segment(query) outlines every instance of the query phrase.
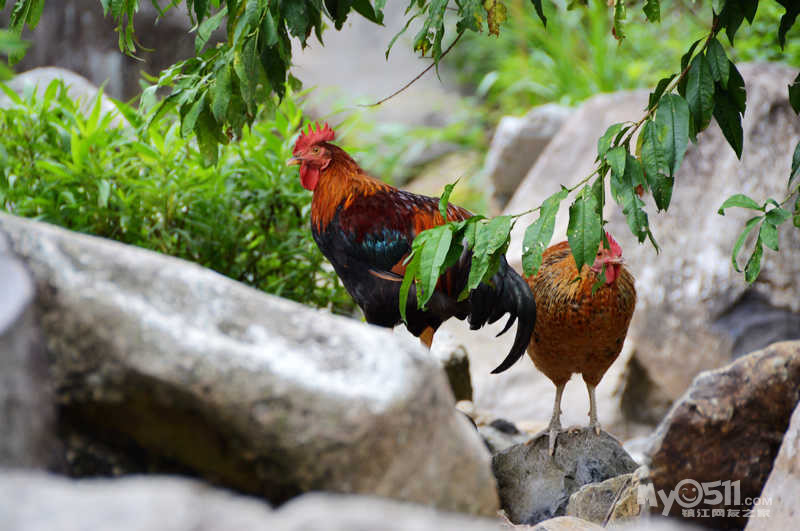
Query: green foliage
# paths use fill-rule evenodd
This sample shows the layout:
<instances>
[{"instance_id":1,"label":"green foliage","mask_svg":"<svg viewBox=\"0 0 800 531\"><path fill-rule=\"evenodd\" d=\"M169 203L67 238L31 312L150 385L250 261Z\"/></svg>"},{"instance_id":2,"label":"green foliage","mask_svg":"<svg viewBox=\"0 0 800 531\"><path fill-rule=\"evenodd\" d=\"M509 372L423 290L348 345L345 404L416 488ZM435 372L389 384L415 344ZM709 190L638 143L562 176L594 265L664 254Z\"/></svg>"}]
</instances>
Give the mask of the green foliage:
<instances>
[{"instance_id":1,"label":"green foliage","mask_svg":"<svg viewBox=\"0 0 800 531\"><path fill-rule=\"evenodd\" d=\"M560 203L570 194L581 189L570 206L567 235L578 270L585 264L591 264L600 245L607 245L602 231L605 178L610 175L611 194L625 215L630 229L641 243L647 237L658 251L641 196L649 192L653 195L658 210L668 210L674 182L690 140L696 141L697 134L706 128L714 118L737 157L741 157L743 146L742 118L747 107L744 80L718 40L718 34L724 31L731 45L744 20L754 22L759 0L728 0L718 2L720 10L713 12L712 21L705 37L694 42L680 60L680 70L661 79L650 96L648 108L639 121L613 124L598 141L597 167L591 174L570 188L566 188L531 211L540 210L539 219L527 229L523 247L523 264L526 274L535 274L541 263L541 254L552 236L552 225ZM749 220L733 248L732 261L735 270L741 271L737 259L748 236L758 227L758 234L751 254L743 270L747 282L752 283L759 274L765 246L775 251L779 249L778 227L792 217L794 226L800 227L800 178L800 142L793 156L786 196L781 203L771 197L761 204L753 199L740 194L731 197L719 209L721 215L729 207L740 207L760 211L760 215ZM782 45L798 14L798 3L779 1L787 9L773 29ZM474 259L471 274L481 275L489 251L477 244L471 247ZM787 90L788 101L796 111L800 111L800 73ZM621 22L626 16L620 12L619 2L615 2L613 35L622 40ZM422 255L428 252L426 235L422 232L414 246L415 252ZM646 5L648 19L656 19L655 8L649 1ZM501 248L509 244L499 230L495 244ZM429 273L421 269L406 274L415 278ZM794 197L794 212L784 208ZM632 151L631 141L638 132L637 143ZM496 220L482 221L483 226L492 226ZM446 252L437 241L437 254ZM563 60L572 69L575 63ZM501 217L513 219L520 215Z\"/></svg>"},{"instance_id":2,"label":"green foliage","mask_svg":"<svg viewBox=\"0 0 800 531\"><path fill-rule=\"evenodd\" d=\"M518 114L534 105L550 102L574 104L600 92L610 92L623 89L651 86L670 71L682 52L686 36L700 33L703 28L700 20L680 5L662 2L663 21L658 25L643 23L644 15L629 5L627 19L638 23L625 23L624 32L627 37L621 45L613 38L614 12L603 2L590 2L587 8L567 10L564 0L542 3L548 22L546 29L537 18L529 0L508 0L509 17L497 39L488 39L481 35L467 34L449 56L449 64L454 65L462 84L486 97L486 108L493 114ZM657 2L649 2L645 5L658 6Z\"/></svg>"},{"instance_id":3,"label":"green foliage","mask_svg":"<svg viewBox=\"0 0 800 531\"><path fill-rule=\"evenodd\" d=\"M147 127L144 119L123 103L116 104L131 126L117 125L122 120L102 111L99 97L92 103L86 116L60 83L54 81L40 97L33 93L22 99L2 85L15 106L0 112L0 208L14 214L57 224L74 230L113 239L193 261L264 291L310 304L350 312L353 304L312 240L309 229L309 194L301 188L295 171L285 166L303 113L290 96L243 130L240 142L222 147L216 165L208 167L196 141L183 139L177 118L169 115Z\"/></svg>"},{"instance_id":4,"label":"green foliage","mask_svg":"<svg viewBox=\"0 0 800 531\"><path fill-rule=\"evenodd\" d=\"M0 55L5 55L10 57L14 57L23 53L28 45L18 37L14 32L8 30L0 30ZM12 77L13 73L5 62L0 60L0 81L8 79Z\"/></svg>"}]
</instances>

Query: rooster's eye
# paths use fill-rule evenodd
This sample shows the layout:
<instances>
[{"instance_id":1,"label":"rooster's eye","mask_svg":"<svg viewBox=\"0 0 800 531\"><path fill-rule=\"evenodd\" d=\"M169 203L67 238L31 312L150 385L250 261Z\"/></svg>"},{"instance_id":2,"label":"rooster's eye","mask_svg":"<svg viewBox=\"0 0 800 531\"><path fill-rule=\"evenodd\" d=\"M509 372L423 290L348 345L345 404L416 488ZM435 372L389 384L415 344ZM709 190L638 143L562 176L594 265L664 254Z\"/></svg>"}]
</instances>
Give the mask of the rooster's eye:
<instances>
[{"instance_id":1,"label":"rooster's eye","mask_svg":"<svg viewBox=\"0 0 800 531\"><path fill-rule=\"evenodd\" d=\"M318 153L319 151L319 147L314 147L313 149L312 147L312 152L314 153Z\"/></svg>"}]
</instances>

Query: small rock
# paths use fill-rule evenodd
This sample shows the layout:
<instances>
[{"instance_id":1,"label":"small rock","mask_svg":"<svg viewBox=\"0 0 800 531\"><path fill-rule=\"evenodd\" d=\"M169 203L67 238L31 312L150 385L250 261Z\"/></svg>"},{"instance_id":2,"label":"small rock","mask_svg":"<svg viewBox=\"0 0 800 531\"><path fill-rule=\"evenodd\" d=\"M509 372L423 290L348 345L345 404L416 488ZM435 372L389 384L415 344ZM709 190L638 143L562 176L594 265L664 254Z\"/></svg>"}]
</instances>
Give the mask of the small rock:
<instances>
[{"instance_id":1,"label":"small rock","mask_svg":"<svg viewBox=\"0 0 800 531\"><path fill-rule=\"evenodd\" d=\"M529 434L520 432L514 424L502 419L497 419L486 425L478 426L478 430L491 453L495 454L509 447L526 442L532 437Z\"/></svg>"},{"instance_id":2,"label":"small rock","mask_svg":"<svg viewBox=\"0 0 800 531\"><path fill-rule=\"evenodd\" d=\"M749 519L745 531L770 531L778 529L795 529L800 518L800 509L797 504L800 499L800 403L793 412L789 427L784 436L778 455L773 464L772 470L762 491L759 496L761 503L754 506L754 512Z\"/></svg>"},{"instance_id":3,"label":"small rock","mask_svg":"<svg viewBox=\"0 0 800 531\"><path fill-rule=\"evenodd\" d=\"M735 499L722 499L710 504L704 495L693 492L706 482L739 482L741 502L759 496L771 470L794 409L800 398L800 341L778 343L743 357L723 368L699 374L657 429L653 444L649 452L651 476L656 493L662 489L667 496L679 486L678 497L669 508L669 514L680 517L684 508L692 508L695 512L720 508L725 509L725 516L696 517L697 523L718 527L742 527L746 524L745 512L748 506L735 504ZM722 486L710 487L722 497L725 490ZM657 512L665 510L659 496ZM738 516L730 515L729 509L740 511ZM698 495L704 498L698 504L693 498Z\"/></svg>"},{"instance_id":4,"label":"small rock","mask_svg":"<svg viewBox=\"0 0 800 531\"><path fill-rule=\"evenodd\" d=\"M581 487L587 484L600 482L635 470L637 465L614 438L604 432L598 436L589 428L564 431L559 435L554 458L548 455L548 433L543 433L526 443L513 446L493 456L492 467L497 481L502 506L512 523L535 524L552 517L564 515L570 496Z\"/></svg>"},{"instance_id":5,"label":"small rock","mask_svg":"<svg viewBox=\"0 0 800 531\"><path fill-rule=\"evenodd\" d=\"M567 515L590 521L601 525L605 524L606 520L610 515L610 510L623 492L632 481L633 473L614 477L599 483L593 483L585 485L571 495L566 510Z\"/></svg>"},{"instance_id":6,"label":"small rock","mask_svg":"<svg viewBox=\"0 0 800 531\"><path fill-rule=\"evenodd\" d=\"M506 203L547 145L573 110L568 107L555 104L548 104L533 108L523 117L506 116L501 119L495 131L486 159L484 171L494 184L496 196L502 204Z\"/></svg>"},{"instance_id":7,"label":"small rock","mask_svg":"<svg viewBox=\"0 0 800 531\"><path fill-rule=\"evenodd\" d=\"M56 464L55 455L58 447L54 429L54 409L48 371L34 305L35 292L33 280L21 261L11 253L5 236L0 231L0 435L0 466L44 468Z\"/></svg>"},{"instance_id":8,"label":"small rock","mask_svg":"<svg viewBox=\"0 0 800 531\"><path fill-rule=\"evenodd\" d=\"M537 525L526 528L532 531L589 531L602 530L603 528L591 522L578 518L570 516L560 516L540 522Z\"/></svg>"},{"instance_id":9,"label":"small rock","mask_svg":"<svg viewBox=\"0 0 800 531\"><path fill-rule=\"evenodd\" d=\"M471 381L469 357L465 347L455 341L452 335L442 332L437 337L431 348L431 354L438 361L445 371L456 401L471 401L473 397L473 390Z\"/></svg>"}]
</instances>

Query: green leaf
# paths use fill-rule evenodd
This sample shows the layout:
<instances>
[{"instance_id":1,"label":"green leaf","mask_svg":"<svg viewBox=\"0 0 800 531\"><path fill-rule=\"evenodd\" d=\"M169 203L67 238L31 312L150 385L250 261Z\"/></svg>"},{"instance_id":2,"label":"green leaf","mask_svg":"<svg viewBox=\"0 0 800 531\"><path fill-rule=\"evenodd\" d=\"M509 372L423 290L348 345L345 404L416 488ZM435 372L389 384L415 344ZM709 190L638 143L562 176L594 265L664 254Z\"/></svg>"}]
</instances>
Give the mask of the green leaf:
<instances>
[{"instance_id":1,"label":"green leaf","mask_svg":"<svg viewBox=\"0 0 800 531\"><path fill-rule=\"evenodd\" d=\"M569 244L579 272L584 264L592 264L600 244L602 236L602 228L601 219L597 211L597 198L591 191L590 187L586 186L570 207L569 212L569 220L567 234Z\"/></svg>"},{"instance_id":2,"label":"green leaf","mask_svg":"<svg viewBox=\"0 0 800 531\"><path fill-rule=\"evenodd\" d=\"M104 208L108 207L108 201L110 194L110 189L111 189L109 181L103 179L97 182L98 190L98 206Z\"/></svg>"},{"instance_id":3,"label":"green leaf","mask_svg":"<svg viewBox=\"0 0 800 531\"><path fill-rule=\"evenodd\" d=\"M765 209L757 203L757 202L748 196L743 194L735 194L725 200L718 210L718 214L724 215L726 208L737 207L761 211Z\"/></svg>"},{"instance_id":4,"label":"green leaf","mask_svg":"<svg viewBox=\"0 0 800 531\"><path fill-rule=\"evenodd\" d=\"M761 239L764 245L775 251L779 251L779 236L777 227L769 222L766 222L761 225L759 232L759 239Z\"/></svg>"},{"instance_id":5,"label":"green leaf","mask_svg":"<svg viewBox=\"0 0 800 531\"><path fill-rule=\"evenodd\" d=\"M786 10L782 16L779 25L778 38L781 48L784 48L785 44L786 35L789 30L794 24L800 12L800 4L795 0L777 0Z\"/></svg>"},{"instance_id":6,"label":"green leaf","mask_svg":"<svg viewBox=\"0 0 800 531\"><path fill-rule=\"evenodd\" d=\"M488 224L480 223L474 224L475 236L471 266L467 284L462 295L467 294L478 286L482 280L489 267L490 255L488 250L490 237L490 232L487 227Z\"/></svg>"},{"instance_id":7,"label":"green leaf","mask_svg":"<svg viewBox=\"0 0 800 531\"><path fill-rule=\"evenodd\" d=\"M729 80L727 90L736 109L743 115L746 109L746 98L745 83L740 73L733 62L729 61Z\"/></svg>"},{"instance_id":8,"label":"green leaf","mask_svg":"<svg viewBox=\"0 0 800 531\"><path fill-rule=\"evenodd\" d=\"M792 107L796 114L800 114L800 72L794 79L792 84L788 86L789 96L789 100Z\"/></svg>"},{"instance_id":9,"label":"green leaf","mask_svg":"<svg viewBox=\"0 0 800 531\"><path fill-rule=\"evenodd\" d=\"M613 30L612 28L613 36L619 41L625 38L624 26L624 22L627 16L625 5L623 0L615 0L614 8Z\"/></svg>"},{"instance_id":10,"label":"green leaf","mask_svg":"<svg viewBox=\"0 0 800 531\"><path fill-rule=\"evenodd\" d=\"M657 177L661 170L667 168L666 158L662 148L662 145L666 137L666 129L663 124L656 123L650 118L645 124L640 135L641 146L640 151L643 168L649 182Z\"/></svg>"},{"instance_id":11,"label":"green leaf","mask_svg":"<svg viewBox=\"0 0 800 531\"><path fill-rule=\"evenodd\" d=\"M755 247L753 252L745 267L744 273L746 282L750 284L756 280L760 272L763 253L763 248L761 235L759 231L759 236L757 239Z\"/></svg>"},{"instance_id":12,"label":"green leaf","mask_svg":"<svg viewBox=\"0 0 800 531\"><path fill-rule=\"evenodd\" d=\"M453 234L451 225L446 224L428 229L429 235L420 253L419 275L421 290L417 291L418 299L418 304L420 308L424 308L434 292L436 285L441 274L441 268L444 263L449 251Z\"/></svg>"},{"instance_id":13,"label":"green leaf","mask_svg":"<svg viewBox=\"0 0 800 531\"><path fill-rule=\"evenodd\" d=\"M598 141L598 160L602 160L609 149L615 136L619 133L624 125L623 123L615 123L608 127L606 131Z\"/></svg>"},{"instance_id":14,"label":"green leaf","mask_svg":"<svg viewBox=\"0 0 800 531\"><path fill-rule=\"evenodd\" d=\"M800 143L799 141L795 148L792 160L789 180L786 188L790 188L794 179L800 174Z\"/></svg>"},{"instance_id":15,"label":"green leaf","mask_svg":"<svg viewBox=\"0 0 800 531\"><path fill-rule=\"evenodd\" d=\"M700 54L693 59L687 75L686 98L694 123L697 132L704 130L710 122L712 116L714 105L714 78L709 63L704 55Z\"/></svg>"},{"instance_id":16,"label":"green leaf","mask_svg":"<svg viewBox=\"0 0 800 531\"><path fill-rule=\"evenodd\" d=\"M181 136L185 138L192 132L201 113L207 104L206 97L208 93L204 91L200 97L193 103L188 103L183 107L188 107L187 111L183 116L181 122Z\"/></svg>"},{"instance_id":17,"label":"green leaf","mask_svg":"<svg viewBox=\"0 0 800 531\"><path fill-rule=\"evenodd\" d=\"M379 25L383 25L383 20L384 16L382 11L378 6L377 1L374 9L369 0L354 0L353 5L353 9L361 15L372 22Z\"/></svg>"},{"instance_id":18,"label":"green leaf","mask_svg":"<svg viewBox=\"0 0 800 531\"><path fill-rule=\"evenodd\" d=\"M611 168L613 175L622 176L625 171L626 159L628 155L624 146L617 146L606 152L605 158Z\"/></svg>"},{"instance_id":19,"label":"green leaf","mask_svg":"<svg viewBox=\"0 0 800 531\"><path fill-rule=\"evenodd\" d=\"M622 208L631 231L641 244L649 233L649 224L647 215L642 208L644 204L636 192L636 188L643 180L642 168L638 160L628 154L628 159L625 165L625 174L617 177L612 176L612 194L617 202Z\"/></svg>"},{"instance_id":20,"label":"green leaf","mask_svg":"<svg viewBox=\"0 0 800 531\"><path fill-rule=\"evenodd\" d=\"M663 94L670 82L676 77L676 73L669 76L670 77L663 78L659 81L653 93L651 93L649 97L648 110L653 109L658 103Z\"/></svg>"},{"instance_id":21,"label":"green leaf","mask_svg":"<svg viewBox=\"0 0 800 531\"><path fill-rule=\"evenodd\" d=\"M745 15L739 0L727 0L717 18L718 22L720 28L724 28L732 46L734 43L734 38L737 31L744 19Z\"/></svg>"},{"instance_id":22,"label":"green leaf","mask_svg":"<svg viewBox=\"0 0 800 531\"><path fill-rule=\"evenodd\" d=\"M714 81L719 82L723 88L727 88L729 77L729 60L722 46L716 38L712 38L710 41L706 50L706 56L713 75Z\"/></svg>"},{"instance_id":23,"label":"green leaf","mask_svg":"<svg viewBox=\"0 0 800 531\"><path fill-rule=\"evenodd\" d=\"M655 180L655 182L650 184L652 193L658 209L660 211L666 211L670 205L674 182L674 178L659 174Z\"/></svg>"},{"instance_id":24,"label":"green leaf","mask_svg":"<svg viewBox=\"0 0 800 531\"><path fill-rule=\"evenodd\" d=\"M656 23L660 22L660 7L659 0L645 0L645 3L643 7L643 11L650 22Z\"/></svg>"},{"instance_id":25,"label":"green leaf","mask_svg":"<svg viewBox=\"0 0 800 531\"><path fill-rule=\"evenodd\" d=\"M763 216L757 216L748 220L743 230L740 234L733 248L731 258L734 269L738 272L742 272L738 265L737 260L740 250L749 234L759 222L763 220Z\"/></svg>"},{"instance_id":26,"label":"green leaf","mask_svg":"<svg viewBox=\"0 0 800 531\"><path fill-rule=\"evenodd\" d=\"M447 211L449 199L452 192L459 179L454 182L446 185L442 194L440 198L439 205L439 211L444 221L448 221Z\"/></svg>"},{"instance_id":27,"label":"green leaf","mask_svg":"<svg viewBox=\"0 0 800 531\"><path fill-rule=\"evenodd\" d=\"M232 80L232 73L229 65L223 65L217 73L217 77L213 86L211 95L212 99L211 109L214 117L218 122L222 123L226 115L229 105L233 89Z\"/></svg>"},{"instance_id":28,"label":"green leaf","mask_svg":"<svg viewBox=\"0 0 800 531\"><path fill-rule=\"evenodd\" d=\"M489 235L489 240L487 249L490 254L494 254L499 249L507 242L512 225L512 216L508 215L502 215L492 219L486 224L485 228Z\"/></svg>"},{"instance_id":29,"label":"green leaf","mask_svg":"<svg viewBox=\"0 0 800 531\"><path fill-rule=\"evenodd\" d=\"M741 123L741 116L739 109L730 92L723 89L718 84L715 98L715 102L713 115L729 144L736 154L739 159L741 157L743 146L743 131Z\"/></svg>"},{"instance_id":30,"label":"green leaf","mask_svg":"<svg viewBox=\"0 0 800 531\"><path fill-rule=\"evenodd\" d=\"M558 212L561 201L567 197L569 192L566 188L562 189L546 199L541 205L538 219L527 228L523 240L523 249L522 263L524 274L531 276L536 274L542 262L542 255L552 238L556 216Z\"/></svg>"},{"instance_id":31,"label":"green leaf","mask_svg":"<svg viewBox=\"0 0 800 531\"><path fill-rule=\"evenodd\" d=\"M766 212L766 222L777 226L783 223L788 220L791 215L789 211L779 206Z\"/></svg>"},{"instance_id":32,"label":"green leaf","mask_svg":"<svg viewBox=\"0 0 800 531\"><path fill-rule=\"evenodd\" d=\"M793 225L798 228L800 228L800 194L798 194L795 201L793 216Z\"/></svg>"},{"instance_id":33,"label":"green leaf","mask_svg":"<svg viewBox=\"0 0 800 531\"><path fill-rule=\"evenodd\" d=\"M542 0L531 0L534 6L536 12L545 27L547 24L547 20L545 16L543 11Z\"/></svg>"},{"instance_id":34,"label":"green leaf","mask_svg":"<svg viewBox=\"0 0 800 531\"><path fill-rule=\"evenodd\" d=\"M410 260L407 264L399 292L399 309L401 317L404 322L407 322L406 311L409 292L419 270L420 258L419 252L411 252L413 253L409 256Z\"/></svg>"},{"instance_id":35,"label":"green leaf","mask_svg":"<svg viewBox=\"0 0 800 531\"><path fill-rule=\"evenodd\" d=\"M195 54L199 55L202 50L205 46L212 34L220 25L223 19L227 14L227 7L224 7L212 16L203 21L198 28L195 40ZM198 21L202 18L198 14ZM197 4L195 4L195 8L197 9Z\"/></svg>"},{"instance_id":36,"label":"green leaf","mask_svg":"<svg viewBox=\"0 0 800 531\"><path fill-rule=\"evenodd\" d=\"M691 45L689 49L681 58L681 72L683 72L687 67L695 49L702 39L698 39ZM685 76L678 82L677 87L678 93L685 98L687 78Z\"/></svg>"},{"instance_id":37,"label":"green leaf","mask_svg":"<svg viewBox=\"0 0 800 531\"><path fill-rule=\"evenodd\" d=\"M686 100L675 94L666 94L662 99L657 111L655 121L659 126L666 128L666 135L662 144L661 144L669 172L669 176L673 177L679 168L682 161L688 144L690 111Z\"/></svg>"}]
</instances>

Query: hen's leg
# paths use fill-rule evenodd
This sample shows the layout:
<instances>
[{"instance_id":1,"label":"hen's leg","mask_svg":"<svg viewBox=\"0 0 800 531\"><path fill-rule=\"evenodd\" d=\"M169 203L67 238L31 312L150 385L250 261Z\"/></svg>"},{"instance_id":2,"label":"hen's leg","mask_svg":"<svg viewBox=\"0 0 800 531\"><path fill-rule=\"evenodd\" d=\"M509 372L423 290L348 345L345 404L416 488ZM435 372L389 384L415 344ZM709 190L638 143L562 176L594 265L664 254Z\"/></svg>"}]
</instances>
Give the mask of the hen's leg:
<instances>
[{"instance_id":1,"label":"hen's leg","mask_svg":"<svg viewBox=\"0 0 800 531\"><path fill-rule=\"evenodd\" d=\"M435 331L432 327L428 327L419 335L420 342L424 345L430 350L431 346L435 332Z\"/></svg>"},{"instance_id":2,"label":"hen's leg","mask_svg":"<svg viewBox=\"0 0 800 531\"><path fill-rule=\"evenodd\" d=\"M595 390L596 386L591 384L587 383L586 384L589 395L590 408L589 411L589 426L594 429L595 433L599 435L601 431L597 416L597 405L596 401Z\"/></svg>"},{"instance_id":3,"label":"hen's leg","mask_svg":"<svg viewBox=\"0 0 800 531\"><path fill-rule=\"evenodd\" d=\"M556 390L553 413L548 427L549 435L549 455L552 456L554 455L556 441L558 435L561 430L560 417L561 412L560 405L564 388L565 388L566 383L556 385Z\"/></svg>"}]
</instances>

